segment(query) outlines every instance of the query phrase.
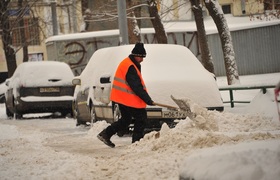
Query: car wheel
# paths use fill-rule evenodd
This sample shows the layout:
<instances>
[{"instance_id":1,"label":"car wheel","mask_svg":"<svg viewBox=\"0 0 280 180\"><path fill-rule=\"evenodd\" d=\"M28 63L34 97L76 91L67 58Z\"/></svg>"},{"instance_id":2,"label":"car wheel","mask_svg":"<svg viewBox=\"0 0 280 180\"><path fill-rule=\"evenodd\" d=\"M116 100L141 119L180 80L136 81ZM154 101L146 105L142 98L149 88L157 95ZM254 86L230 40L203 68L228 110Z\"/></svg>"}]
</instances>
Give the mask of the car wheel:
<instances>
[{"instance_id":1,"label":"car wheel","mask_svg":"<svg viewBox=\"0 0 280 180\"><path fill-rule=\"evenodd\" d=\"M14 117L13 116L13 114L7 107L6 105L6 114L8 118Z\"/></svg>"},{"instance_id":2,"label":"car wheel","mask_svg":"<svg viewBox=\"0 0 280 180\"><path fill-rule=\"evenodd\" d=\"M62 117L66 117L69 118L73 117L72 112L73 111L69 112L71 111L62 111L61 114Z\"/></svg>"},{"instance_id":3,"label":"car wheel","mask_svg":"<svg viewBox=\"0 0 280 180\"><path fill-rule=\"evenodd\" d=\"M18 119L22 119L23 115L22 117L22 114L18 113L15 113L15 118Z\"/></svg>"},{"instance_id":4,"label":"car wheel","mask_svg":"<svg viewBox=\"0 0 280 180\"><path fill-rule=\"evenodd\" d=\"M113 116L113 120L114 122L118 121L121 117L121 114L119 109L119 105L117 104L114 105Z\"/></svg>"},{"instance_id":5,"label":"car wheel","mask_svg":"<svg viewBox=\"0 0 280 180\"><path fill-rule=\"evenodd\" d=\"M76 121L76 126L82 125L86 125L86 122L85 121L81 121L78 117Z\"/></svg>"},{"instance_id":6,"label":"car wheel","mask_svg":"<svg viewBox=\"0 0 280 180\"><path fill-rule=\"evenodd\" d=\"M91 123L92 125L95 121L96 123L97 118L96 120L96 114L94 108L94 107L92 104L90 108L90 113Z\"/></svg>"},{"instance_id":7,"label":"car wheel","mask_svg":"<svg viewBox=\"0 0 280 180\"><path fill-rule=\"evenodd\" d=\"M78 114L75 104L74 100L72 103L72 114L74 119L77 119Z\"/></svg>"},{"instance_id":8,"label":"car wheel","mask_svg":"<svg viewBox=\"0 0 280 180\"><path fill-rule=\"evenodd\" d=\"M21 113L18 112L17 105L15 104L17 104L15 100L15 97L13 103L14 101L14 107L15 111L14 116L15 114L15 119L22 119L22 117L23 117Z\"/></svg>"}]
</instances>

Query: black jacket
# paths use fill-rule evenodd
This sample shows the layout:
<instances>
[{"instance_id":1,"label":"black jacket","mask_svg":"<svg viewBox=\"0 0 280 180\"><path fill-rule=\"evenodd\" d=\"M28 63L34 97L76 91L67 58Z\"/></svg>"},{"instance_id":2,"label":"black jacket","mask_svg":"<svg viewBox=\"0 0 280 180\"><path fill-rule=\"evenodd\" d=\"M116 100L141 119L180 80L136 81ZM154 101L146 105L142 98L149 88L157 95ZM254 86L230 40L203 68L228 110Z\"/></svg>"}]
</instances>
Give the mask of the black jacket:
<instances>
[{"instance_id":1,"label":"black jacket","mask_svg":"<svg viewBox=\"0 0 280 180\"><path fill-rule=\"evenodd\" d=\"M137 96L139 96L145 103L149 105L153 105L153 102L151 98L147 92L148 91L145 91L141 82L141 80L137 73L137 72L134 66L131 65L128 70L127 74L126 75L126 80L131 88ZM129 55L129 57L136 66L141 73L141 66L135 59L133 55Z\"/></svg>"}]
</instances>

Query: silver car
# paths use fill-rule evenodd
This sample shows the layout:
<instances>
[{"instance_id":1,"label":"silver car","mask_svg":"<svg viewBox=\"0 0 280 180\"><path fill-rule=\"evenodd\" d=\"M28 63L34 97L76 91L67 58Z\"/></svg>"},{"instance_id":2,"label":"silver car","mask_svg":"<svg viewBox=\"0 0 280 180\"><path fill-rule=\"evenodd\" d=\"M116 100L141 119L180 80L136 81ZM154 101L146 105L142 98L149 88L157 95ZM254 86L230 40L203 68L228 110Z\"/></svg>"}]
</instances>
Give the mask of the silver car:
<instances>
[{"instance_id":1,"label":"silver car","mask_svg":"<svg viewBox=\"0 0 280 180\"><path fill-rule=\"evenodd\" d=\"M176 106L169 95L179 98L188 98L204 107L214 110L223 110L223 104L219 90L213 75L207 71L189 49L183 46L167 44L146 44L145 48L147 52L147 56L141 64L142 68L142 75L149 93L153 100L161 103ZM111 84L117 67L120 62L131 53L134 45L124 45L120 46L100 49L95 52L80 76L75 77L72 82L76 86L74 95L73 108L74 112L73 114L77 121L77 125L84 124L101 120L105 120L110 123L118 120L119 116L118 105L113 105L110 100ZM175 119L185 119L187 115L184 111L178 111L158 106L147 106L148 120L148 124L149 128L159 128L164 121L173 127Z\"/></svg>"}]
</instances>

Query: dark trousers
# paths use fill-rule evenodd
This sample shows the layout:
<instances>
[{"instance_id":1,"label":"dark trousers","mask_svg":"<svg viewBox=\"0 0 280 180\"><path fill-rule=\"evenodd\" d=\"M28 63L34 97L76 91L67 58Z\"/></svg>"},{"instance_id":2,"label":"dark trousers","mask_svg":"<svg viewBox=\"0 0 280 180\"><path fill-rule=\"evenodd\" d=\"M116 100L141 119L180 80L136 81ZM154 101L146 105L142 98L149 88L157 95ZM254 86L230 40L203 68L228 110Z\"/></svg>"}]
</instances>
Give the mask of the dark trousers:
<instances>
[{"instance_id":1,"label":"dark trousers","mask_svg":"<svg viewBox=\"0 0 280 180\"><path fill-rule=\"evenodd\" d=\"M113 136L113 135L119 131L123 131L127 129L130 124L133 123L132 121L132 117L134 119L134 128L132 138L132 143L136 141L139 141L144 135L145 123L147 119L147 113L145 108L134 108L119 104L120 114L121 112L121 118L117 121L113 123L109 126L107 127L106 132L109 137Z\"/></svg>"}]
</instances>

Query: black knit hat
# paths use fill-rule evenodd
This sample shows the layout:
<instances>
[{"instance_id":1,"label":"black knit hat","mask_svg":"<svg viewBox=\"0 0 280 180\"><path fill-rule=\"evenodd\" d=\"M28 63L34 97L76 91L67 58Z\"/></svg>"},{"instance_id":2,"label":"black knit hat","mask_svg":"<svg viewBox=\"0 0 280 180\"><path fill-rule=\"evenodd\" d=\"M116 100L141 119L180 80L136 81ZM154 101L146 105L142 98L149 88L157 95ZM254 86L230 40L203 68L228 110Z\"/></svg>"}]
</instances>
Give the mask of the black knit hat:
<instances>
[{"instance_id":1,"label":"black knit hat","mask_svg":"<svg viewBox=\"0 0 280 180\"><path fill-rule=\"evenodd\" d=\"M132 55L140 57L146 57L146 51L144 47L144 44L139 42L137 43L136 43L134 48L133 49L131 53L132 53Z\"/></svg>"}]
</instances>

